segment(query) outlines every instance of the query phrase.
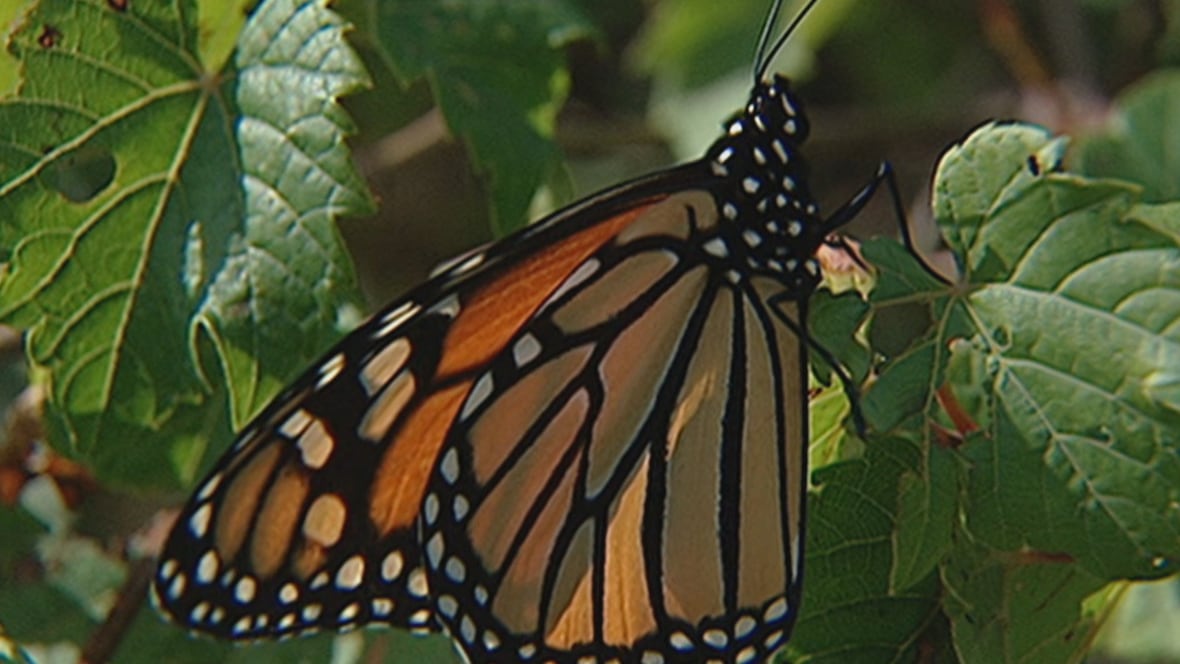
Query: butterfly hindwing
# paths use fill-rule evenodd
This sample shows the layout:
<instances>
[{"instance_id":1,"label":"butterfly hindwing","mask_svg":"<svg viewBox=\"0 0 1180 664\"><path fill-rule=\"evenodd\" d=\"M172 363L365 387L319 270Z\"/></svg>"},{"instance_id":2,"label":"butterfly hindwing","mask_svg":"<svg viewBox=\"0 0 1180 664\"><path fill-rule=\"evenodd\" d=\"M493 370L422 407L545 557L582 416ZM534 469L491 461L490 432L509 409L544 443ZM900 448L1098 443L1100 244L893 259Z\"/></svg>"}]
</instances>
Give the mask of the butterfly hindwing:
<instances>
[{"instance_id":1,"label":"butterfly hindwing","mask_svg":"<svg viewBox=\"0 0 1180 664\"><path fill-rule=\"evenodd\" d=\"M705 250L732 241L720 229L714 198L698 192L673 195L644 210L598 251L577 266L478 377L449 435L423 508L425 553L439 617L472 661L576 661L583 656L735 656L772 652L792 622L799 597L806 413L790 399L804 387L804 358L795 332L770 313L766 300L782 288L775 280L746 278L733 270L727 254Z\"/></svg>"},{"instance_id":2,"label":"butterfly hindwing","mask_svg":"<svg viewBox=\"0 0 1180 664\"><path fill-rule=\"evenodd\" d=\"M243 432L186 505L162 553L155 593L157 604L175 620L196 630L228 638L278 637L323 628L337 629L374 621L421 629L432 625L416 532L417 495L425 484L411 472L399 475L398 497L385 500L380 520L373 517L373 489L403 411L432 397L422 389L432 370L431 344L451 323L445 308L426 309L409 299L395 304L349 336L257 417Z\"/></svg>"}]
</instances>

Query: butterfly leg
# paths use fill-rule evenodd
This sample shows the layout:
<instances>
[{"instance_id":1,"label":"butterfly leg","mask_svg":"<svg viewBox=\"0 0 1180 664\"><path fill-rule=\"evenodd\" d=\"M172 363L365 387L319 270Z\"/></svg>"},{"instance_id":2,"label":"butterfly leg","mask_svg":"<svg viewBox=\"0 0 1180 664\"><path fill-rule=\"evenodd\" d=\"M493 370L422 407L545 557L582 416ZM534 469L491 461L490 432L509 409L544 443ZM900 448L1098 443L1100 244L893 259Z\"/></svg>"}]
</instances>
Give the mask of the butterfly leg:
<instances>
[{"instance_id":1,"label":"butterfly leg","mask_svg":"<svg viewBox=\"0 0 1180 664\"><path fill-rule=\"evenodd\" d=\"M860 213L883 183L887 185L904 246L914 256L925 271L940 281L949 283L947 277L935 270L916 247L892 166L888 161L882 161L872 180L826 219L823 224L824 232L829 233L848 223Z\"/></svg>"},{"instance_id":2,"label":"butterfly leg","mask_svg":"<svg viewBox=\"0 0 1180 664\"><path fill-rule=\"evenodd\" d=\"M907 247L913 248L905 211L893 169L889 161L883 161L878 167L876 174L865 186L826 219L823 224L824 232L829 233L848 223L859 214L872 198L882 183L886 184L890 193L895 213Z\"/></svg>"}]
</instances>

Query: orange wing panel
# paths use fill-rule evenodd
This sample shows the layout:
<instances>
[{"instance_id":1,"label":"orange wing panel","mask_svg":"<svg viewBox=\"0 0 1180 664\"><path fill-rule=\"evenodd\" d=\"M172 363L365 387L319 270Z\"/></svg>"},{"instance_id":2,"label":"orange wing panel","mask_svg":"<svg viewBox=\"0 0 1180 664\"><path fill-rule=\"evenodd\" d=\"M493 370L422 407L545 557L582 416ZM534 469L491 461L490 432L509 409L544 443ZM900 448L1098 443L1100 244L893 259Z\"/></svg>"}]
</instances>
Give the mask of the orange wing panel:
<instances>
[{"instance_id":1,"label":"orange wing panel","mask_svg":"<svg viewBox=\"0 0 1180 664\"><path fill-rule=\"evenodd\" d=\"M438 374L444 377L481 367L498 354L542 303L565 279L572 271L649 207L649 203L592 226L536 253L511 266L464 298L464 306L446 336Z\"/></svg>"},{"instance_id":2,"label":"orange wing panel","mask_svg":"<svg viewBox=\"0 0 1180 664\"><path fill-rule=\"evenodd\" d=\"M646 210L649 203L587 228L508 266L462 297L463 306L446 335L435 379L436 384L476 371L490 362L520 330L546 298L559 287L572 271ZM428 394L407 417L406 421L386 451L373 486L370 507L370 519L383 536L397 529L410 527L416 517L433 469L448 432L473 382L470 376L458 383Z\"/></svg>"}]
</instances>

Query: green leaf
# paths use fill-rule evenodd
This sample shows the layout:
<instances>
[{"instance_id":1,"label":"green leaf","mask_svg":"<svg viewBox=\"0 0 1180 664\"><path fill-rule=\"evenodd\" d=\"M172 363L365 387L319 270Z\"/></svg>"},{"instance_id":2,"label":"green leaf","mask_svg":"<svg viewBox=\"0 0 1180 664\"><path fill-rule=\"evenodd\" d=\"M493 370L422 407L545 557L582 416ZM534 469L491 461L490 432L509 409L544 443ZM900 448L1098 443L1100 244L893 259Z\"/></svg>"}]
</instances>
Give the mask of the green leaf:
<instances>
[{"instance_id":1,"label":"green leaf","mask_svg":"<svg viewBox=\"0 0 1180 664\"><path fill-rule=\"evenodd\" d=\"M1180 90L1180 70L1161 70L1147 76L1121 94L1116 101L1105 132L1088 138L1081 143L1077 152L1078 170L1089 175L1129 180L1144 186L1143 200L1147 202L1165 202L1180 198L1180 180L1175 176L1180 170Z\"/></svg>"},{"instance_id":2,"label":"green leaf","mask_svg":"<svg viewBox=\"0 0 1180 664\"><path fill-rule=\"evenodd\" d=\"M822 467L813 472L814 491L809 495L806 581L804 588L803 611L787 649L789 661L826 662L862 662L905 661L916 656L918 636L928 629L939 606L934 576L901 591L890 586L890 569L894 565L891 540L896 524L901 477L917 466L917 448L898 437L871 441L863 458Z\"/></svg>"},{"instance_id":3,"label":"green leaf","mask_svg":"<svg viewBox=\"0 0 1180 664\"><path fill-rule=\"evenodd\" d=\"M1074 564L1017 554L997 554L965 545L957 550L943 572L947 611L951 620L955 651L962 664L1077 662L1088 646L1097 626L1093 609L1081 610L1082 601L1105 584Z\"/></svg>"},{"instance_id":4,"label":"green leaf","mask_svg":"<svg viewBox=\"0 0 1180 664\"><path fill-rule=\"evenodd\" d=\"M561 48L591 33L591 28L569 2L545 0L463 0L449 3L377 3L377 35L386 58L406 84L425 77L452 132L464 142L478 170L487 182L496 233L501 235L524 224L527 209L538 187L556 175L562 160L552 140L557 112L568 93L569 81Z\"/></svg>"},{"instance_id":5,"label":"green leaf","mask_svg":"<svg viewBox=\"0 0 1180 664\"><path fill-rule=\"evenodd\" d=\"M878 369L878 379L871 384L862 401L865 416L874 430L885 432L893 431L916 414L927 412L934 400L934 392L941 382L946 360L939 343L962 326L962 313L949 296L952 288L933 276L900 244L894 241L876 240L863 244L865 258L876 267L879 276L876 287L870 297L873 313L873 327L892 311L912 307L924 308L930 329L915 335L910 346L888 356ZM880 352L880 341L870 344ZM870 339L877 336L874 330L870 330Z\"/></svg>"},{"instance_id":6,"label":"green leaf","mask_svg":"<svg viewBox=\"0 0 1180 664\"><path fill-rule=\"evenodd\" d=\"M992 123L979 128L962 144L951 148L944 154L937 169L932 199L935 217L945 237L974 282L996 278L998 273L1012 267L1012 262L1035 236L1037 229L1032 224L1005 223L1013 218L1007 208L1028 201L1029 189L1043 181L1039 175L1056 167L1066 146L1064 139L1053 139L1042 129L1026 125L1001 125Z\"/></svg>"},{"instance_id":7,"label":"green leaf","mask_svg":"<svg viewBox=\"0 0 1180 664\"><path fill-rule=\"evenodd\" d=\"M318 5L275 0L263 4L242 35L236 71L206 71L194 49L200 42L191 6L162 3L85 3L45 0L28 13L9 41L24 80L18 96L0 101L0 249L6 264L0 282L0 320L29 330L26 349L32 362L49 370L51 438L89 460L101 477L114 481L167 483L173 478L159 469L173 466L171 440L199 438L205 418L177 418L178 412L201 405L211 389L197 351L201 329L215 342L221 368L230 379L234 421L240 423L312 356L338 335L339 304L357 301L352 269L332 225L335 217L371 209L365 185L350 166L342 138L351 127L334 99L365 84L365 74L342 40L345 25Z\"/></svg>"},{"instance_id":8,"label":"green leaf","mask_svg":"<svg viewBox=\"0 0 1180 664\"><path fill-rule=\"evenodd\" d=\"M245 195L244 233L230 241L230 249L209 287L199 315L223 360L232 394L233 426L240 429L311 358L357 321L360 304L354 272L335 225L336 217L372 212L372 203L366 186L352 164L343 138L354 129L336 98L362 88L369 82L362 66L344 40L345 23L315 3L297 4L291 0L270 0L251 17L239 39L236 61L239 72L234 93L240 113L236 132L242 168L241 187Z\"/></svg>"},{"instance_id":9,"label":"green leaf","mask_svg":"<svg viewBox=\"0 0 1180 664\"><path fill-rule=\"evenodd\" d=\"M902 591L922 582L933 572L952 546L952 534L958 509L958 496L962 474L950 452L934 445L927 444L920 446L923 453L916 468L903 473L899 479L898 523L893 540L893 565L890 577L891 588Z\"/></svg>"},{"instance_id":10,"label":"green leaf","mask_svg":"<svg viewBox=\"0 0 1180 664\"><path fill-rule=\"evenodd\" d=\"M969 343L953 344L954 352L969 355L955 367L983 367L990 397L985 415L988 440L968 443L962 451L973 464L968 476L965 512L969 531L988 545L1008 552L1026 547L1070 555L1090 573L1108 579L1164 574L1180 553L1180 453L1173 433L1180 425L1180 409L1173 395L1180 364L1180 339L1169 323L1180 316L1180 249L1173 207L1135 206L1136 188L1028 167L1030 154L1043 164L1053 163L1062 145L1037 130L1021 127L985 127L944 158L935 189L948 198L936 203L940 224L956 228L957 247L967 258L967 282L951 297L970 322ZM953 383L979 379L972 372L948 376ZM974 185L948 181L967 179L972 172ZM947 348L952 337L942 337L938 347Z\"/></svg>"}]
</instances>

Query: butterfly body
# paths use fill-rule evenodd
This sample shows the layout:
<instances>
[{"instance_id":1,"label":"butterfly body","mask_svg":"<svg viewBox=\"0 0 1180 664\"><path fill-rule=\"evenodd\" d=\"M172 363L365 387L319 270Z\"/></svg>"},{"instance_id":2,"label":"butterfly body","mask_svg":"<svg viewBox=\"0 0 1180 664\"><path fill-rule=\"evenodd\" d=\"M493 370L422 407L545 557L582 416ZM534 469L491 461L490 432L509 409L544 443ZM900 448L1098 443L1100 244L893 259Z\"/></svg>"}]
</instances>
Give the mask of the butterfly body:
<instances>
[{"instance_id":1,"label":"butterfly body","mask_svg":"<svg viewBox=\"0 0 1180 664\"><path fill-rule=\"evenodd\" d=\"M353 332L256 418L189 501L161 557L153 595L164 612L192 629L234 639L271 638L377 622L418 629L445 628L470 661L762 661L784 643L798 612L801 584L807 439L807 301L821 277L813 255L833 226L818 216L798 149L807 132L806 120L783 78L757 83L748 104L701 160L606 190L465 258L415 289Z\"/></svg>"}]
</instances>

